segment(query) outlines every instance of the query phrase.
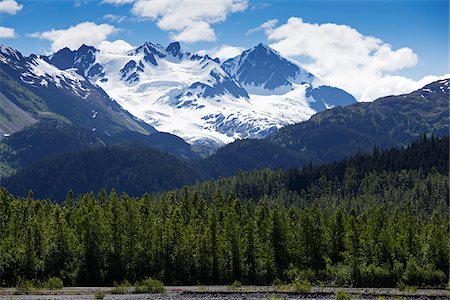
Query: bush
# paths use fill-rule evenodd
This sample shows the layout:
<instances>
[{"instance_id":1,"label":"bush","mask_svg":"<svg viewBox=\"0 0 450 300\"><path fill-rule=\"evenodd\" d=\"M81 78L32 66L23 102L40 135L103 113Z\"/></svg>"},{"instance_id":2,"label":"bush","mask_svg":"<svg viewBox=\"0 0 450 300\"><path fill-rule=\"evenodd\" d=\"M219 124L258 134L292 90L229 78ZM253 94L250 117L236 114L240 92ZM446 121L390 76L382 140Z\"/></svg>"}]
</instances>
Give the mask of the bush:
<instances>
[{"instance_id":1,"label":"bush","mask_svg":"<svg viewBox=\"0 0 450 300\"><path fill-rule=\"evenodd\" d=\"M406 268L404 272L401 280L405 285L414 286L423 286L427 285L434 286L444 286L447 279L445 273L441 270L436 270L434 266L430 264L420 264L414 259L410 259L407 263Z\"/></svg>"},{"instance_id":2,"label":"bush","mask_svg":"<svg viewBox=\"0 0 450 300\"><path fill-rule=\"evenodd\" d=\"M24 280L20 278L17 285L14 293L18 295L21 294L31 294L32 291L43 287L42 283L38 280L36 279L28 280Z\"/></svg>"},{"instance_id":3,"label":"bush","mask_svg":"<svg viewBox=\"0 0 450 300\"><path fill-rule=\"evenodd\" d=\"M94 298L97 299L104 299L106 297L106 293L100 290L96 290L94 293Z\"/></svg>"},{"instance_id":4,"label":"bush","mask_svg":"<svg viewBox=\"0 0 450 300\"><path fill-rule=\"evenodd\" d=\"M314 270L310 269L298 269L297 267L293 267L288 270L288 274L287 274L290 281L293 282L300 280L305 280L311 282L315 281L316 279L316 274Z\"/></svg>"},{"instance_id":5,"label":"bush","mask_svg":"<svg viewBox=\"0 0 450 300\"><path fill-rule=\"evenodd\" d=\"M112 293L110 294L127 294L128 292L128 287L120 285L120 286L113 287L110 292Z\"/></svg>"},{"instance_id":6,"label":"bush","mask_svg":"<svg viewBox=\"0 0 450 300\"><path fill-rule=\"evenodd\" d=\"M63 288L63 282L60 278L56 277L50 277L45 284L45 287L52 290L58 290Z\"/></svg>"},{"instance_id":7,"label":"bush","mask_svg":"<svg viewBox=\"0 0 450 300\"><path fill-rule=\"evenodd\" d=\"M242 283L240 281L236 280L231 284L232 287L237 288L242 287Z\"/></svg>"},{"instance_id":8,"label":"bush","mask_svg":"<svg viewBox=\"0 0 450 300\"><path fill-rule=\"evenodd\" d=\"M114 294L125 294L129 293L129 288L132 287L131 283L126 280L121 283L122 284L118 284L115 282L113 283L114 287L111 289L111 293Z\"/></svg>"},{"instance_id":9,"label":"bush","mask_svg":"<svg viewBox=\"0 0 450 300\"><path fill-rule=\"evenodd\" d=\"M331 274L331 278L334 283L339 286L347 286L351 284L352 282L352 271L350 266L340 263L337 264L333 266L327 266L327 271Z\"/></svg>"},{"instance_id":10,"label":"bush","mask_svg":"<svg viewBox=\"0 0 450 300\"><path fill-rule=\"evenodd\" d=\"M412 286L406 285L402 282L399 282L397 286L397 289L398 287L399 291L403 291L409 293L415 293L417 291L417 287L416 286Z\"/></svg>"},{"instance_id":11,"label":"bush","mask_svg":"<svg viewBox=\"0 0 450 300\"><path fill-rule=\"evenodd\" d=\"M152 278L147 278L142 281L136 286L135 291L137 293L163 293L165 290L164 284L160 281Z\"/></svg>"},{"instance_id":12,"label":"bush","mask_svg":"<svg viewBox=\"0 0 450 300\"><path fill-rule=\"evenodd\" d=\"M335 299L338 300L350 300L352 299L349 293L345 291L344 291L340 290L342 291L337 291L335 295Z\"/></svg>"},{"instance_id":13,"label":"bush","mask_svg":"<svg viewBox=\"0 0 450 300\"><path fill-rule=\"evenodd\" d=\"M308 292L310 291L312 287L310 282L306 280L298 280L294 282L293 282L291 286L292 286L292 291L297 292Z\"/></svg>"},{"instance_id":14,"label":"bush","mask_svg":"<svg viewBox=\"0 0 450 300\"><path fill-rule=\"evenodd\" d=\"M364 265L360 267L360 272L361 280L366 286L375 287L389 287L391 282L395 281L389 269L389 266L384 265L382 266L371 264L367 266Z\"/></svg>"}]
</instances>

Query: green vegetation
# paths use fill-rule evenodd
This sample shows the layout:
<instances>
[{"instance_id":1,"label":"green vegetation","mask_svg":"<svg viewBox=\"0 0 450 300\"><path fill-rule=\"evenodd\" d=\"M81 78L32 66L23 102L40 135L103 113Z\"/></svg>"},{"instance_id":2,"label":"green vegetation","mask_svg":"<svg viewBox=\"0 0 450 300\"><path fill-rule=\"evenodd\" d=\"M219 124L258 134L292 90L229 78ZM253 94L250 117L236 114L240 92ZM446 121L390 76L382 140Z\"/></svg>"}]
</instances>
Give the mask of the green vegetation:
<instances>
[{"instance_id":1,"label":"green vegetation","mask_svg":"<svg viewBox=\"0 0 450 300\"><path fill-rule=\"evenodd\" d=\"M235 280L230 286L230 288L235 289L242 287L242 282L241 282L237 280Z\"/></svg>"},{"instance_id":2,"label":"green vegetation","mask_svg":"<svg viewBox=\"0 0 450 300\"><path fill-rule=\"evenodd\" d=\"M283 127L268 139L272 142L308 157L315 158L317 162L325 162L337 160L354 155L358 152L369 152L375 146L386 148L394 146L398 147L409 144L415 140L423 133L433 133L438 136L448 135L449 129L448 100L448 93L441 90L443 86L440 82L435 82L423 87L433 91L425 97L422 96L423 91L416 91L406 95L392 96L386 97L370 103L358 103L344 107L338 107L315 114L307 121Z\"/></svg>"},{"instance_id":3,"label":"green vegetation","mask_svg":"<svg viewBox=\"0 0 450 300\"><path fill-rule=\"evenodd\" d=\"M338 300L350 300L352 299L349 293L345 291L341 290L342 291L337 291L335 295L335 299Z\"/></svg>"},{"instance_id":4,"label":"green vegetation","mask_svg":"<svg viewBox=\"0 0 450 300\"><path fill-rule=\"evenodd\" d=\"M160 281L152 278L146 278L137 284L135 288L135 293L163 293L165 290L164 284Z\"/></svg>"},{"instance_id":5,"label":"green vegetation","mask_svg":"<svg viewBox=\"0 0 450 300\"><path fill-rule=\"evenodd\" d=\"M19 278L14 292L16 295L20 295L25 294L25 295L33 293L31 292L42 285L40 283L34 280L24 280L21 278Z\"/></svg>"},{"instance_id":6,"label":"green vegetation","mask_svg":"<svg viewBox=\"0 0 450 300\"><path fill-rule=\"evenodd\" d=\"M448 143L424 140L398 155L390 151L359 159L360 165L345 162L287 172L263 170L205 183L173 192L135 197L102 190L96 195L90 193L75 197L70 192L62 205L46 200L35 200L31 192L26 198L15 198L4 189L0 189L0 259L2 286L14 286L31 279L45 280L50 277L60 277L66 285L110 285L114 282L138 282L139 292L158 292L164 289L163 284L228 284L237 280L245 285L254 284L266 285L276 281L293 283L301 289L310 284L333 284L350 286L395 287L401 284L412 286L447 286L449 278L449 231L450 217L448 213L449 185L448 171L440 165L429 165L429 161L448 163ZM409 158L417 169L388 169L390 152L398 163ZM423 152L429 153L430 160L421 159Z\"/></svg>"},{"instance_id":7,"label":"green vegetation","mask_svg":"<svg viewBox=\"0 0 450 300\"><path fill-rule=\"evenodd\" d=\"M100 290L96 290L94 293L94 299L104 299L106 297L106 293L105 292Z\"/></svg>"},{"instance_id":8,"label":"green vegetation","mask_svg":"<svg viewBox=\"0 0 450 300\"><path fill-rule=\"evenodd\" d=\"M44 284L45 287L50 289L53 290L58 290L63 288L63 282L60 278L56 277L50 277Z\"/></svg>"},{"instance_id":9,"label":"green vegetation","mask_svg":"<svg viewBox=\"0 0 450 300\"><path fill-rule=\"evenodd\" d=\"M292 283L292 291L297 292L310 292L312 287L310 282L306 280L298 280Z\"/></svg>"},{"instance_id":10,"label":"green vegetation","mask_svg":"<svg viewBox=\"0 0 450 300\"><path fill-rule=\"evenodd\" d=\"M125 294L129 293L129 291L128 287L120 285L118 286L116 286L112 288L110 292L112 293L110 294Z\"/></svg>"}]
</instances>

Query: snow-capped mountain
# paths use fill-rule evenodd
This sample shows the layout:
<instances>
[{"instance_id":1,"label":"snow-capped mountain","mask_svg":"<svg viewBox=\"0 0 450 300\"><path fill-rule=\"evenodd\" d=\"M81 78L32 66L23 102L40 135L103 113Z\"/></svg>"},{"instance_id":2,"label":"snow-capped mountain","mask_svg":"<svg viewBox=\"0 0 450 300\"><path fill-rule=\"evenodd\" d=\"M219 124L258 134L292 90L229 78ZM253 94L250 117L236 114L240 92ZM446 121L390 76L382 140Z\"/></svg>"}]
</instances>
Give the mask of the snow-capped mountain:
<instances>
[{"instance_id":1,"label":"snow-capped mountain","mask_svg":"<svg viewBox=\"0 0 450 300\"><path fill-rule=\"evenodd\" d=\"M354 97L341 89L329 86L323 84L321 80L306 70L296 62L282 57L278 52L267 46L260 44L255 47L245 51L240 55L226 61L222 64L222 68L243 87L249 92L251 100L268 102L273 101L275 110L281 105L286 108L289 108L295 111L295 106L299 104L305 105L317 112L336 106L344 106L357 102ZM296 122L305 120L305 117L310 117L311 115L300 116L298 114L294 116Z\"/></svg>"},{"instance_id":2,"label":"snow-capped mountain","mask_svg":"<svg viewBox=\"0 0 450 300\"><path fill-rule=\"evenodd\" d=\"M176 41L165 48L158 44L147 43L125 54L104 53L92 47L84 46L75 51L63 49L47 58L51 63L63 70L72 70L99 86L112 98L132 114L148 123L158 130L175 134L194 144L209 144L218 146L243 138L263 138L285 125L306 120L316 112L337 105L345 105L356 101L352 96L338 89L317 84L318 80L296 63L284 58L278 53L268 47L261 44L244 52L239 56L220 64L220 60L184 51Z\"/></svg>"},{"instance_id":3,"label":"snow-capped mountain","mask_svg":"<svg viewBox=\"0 0 450 300\"><path fill-rule=\"evenodd\" d=\"M27 121L23 125L29 125L45 118L56 118L107 136L126 130L148 134L156 130L152 127L133 116L122 108L101 89L79 74L76 69L61 70L49 62L46 57L32 55L25 57L19 52L9 47L0 45L0 69L1 79L0 94L1 98L0 109L6 108L10 113L8 118L15 120L21 119ZM20 130L25 126L8 126L1 130L7 135Z\"/></svg>"}]
</instances>

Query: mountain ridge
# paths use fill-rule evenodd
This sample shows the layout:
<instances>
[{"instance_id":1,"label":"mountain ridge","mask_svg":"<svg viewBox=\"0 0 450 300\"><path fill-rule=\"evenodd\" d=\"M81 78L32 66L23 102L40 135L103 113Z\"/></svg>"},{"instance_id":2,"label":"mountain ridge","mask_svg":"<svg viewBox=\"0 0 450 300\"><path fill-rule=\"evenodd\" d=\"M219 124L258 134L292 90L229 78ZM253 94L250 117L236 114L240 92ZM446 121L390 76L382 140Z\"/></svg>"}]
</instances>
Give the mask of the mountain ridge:
<instances>
[{"instance_id":1,"label":"mountain ridge","mask_svg":"<svg viewBox=\"0 0 450 300\"><path fill-rule=\"evenodd\" d=\"M308 121L286 127L268 138L259 140L249 139L236 141L221 148L213 155L207 158L188 162L182 160L184 170L189 170L191 181L234 175L238 170L245 171L266 168L276 169L281 168L285 169L296 168L310 164L318 164L345 159L354 155L380 151L386 148L406 146L425 135L447 136L449 127L448 104L449 88L449 78L432 83L410 94L382 98L372 103L359 103L342 108L338 107L319 113ZM73 153L69 155L63 154L53 158L35 162L30 166L18 171L16 179L21 183L20 174L34 174L42 171L40 177L55 176L69 171L70 159L87 167L84 161L90 159L84 154ZM153 178L144 178L154 183L163 180L169 181L180 177L173 177L177 172L177 159L172 156L165 156L165 160L171 168L159 169L162 173L152 173ZM140 165L137 173L130 165L122 171L116 168L114 178L136 178L137 174L145 174ZM126 161L133 155L142 151L133 152L131 148L121 147L121 156ZM142 146L138 147L151 156L154 150ZM146 166L158 165L158 160L144 162ZM92 172L92 170L80 168L80 172ZM102 166L109 166L112 162L102 162ZM136 157L134 162L141 161L142 157ZM108 152L109 146L99 152ZM23 175L24 179L35 175ZM382 138L386 139L384 143L379 142ZM50 170L47 175L42 170ZM94 148L87 151L97 152ZM141 192L143 187L139 187Z\"/></svg>"},{"instance_id":2,"label":"mountain ridge","mask_svg":"<svg viewBox=\"0 0 450 300\"><path fill-rule=\"evenodd\" d=\"M283 85L283 92L273 89L266 89L265 93L249 95L247 82L234 74L226 67L230 60L223 63L206 55L203 56L184 51L179 42L174 42L165 47L159 44L147 42L124 54L103 53L96 49L84 45L68 54L67 50L61 50L48 57L49 61L62 68L76 68L78 72L105 90L108 95L117 101L132 114L161 131L173 133L196 145L206 144L220 146L238 139L249 138L264 138L283 126L305 120L317 111L323 110L336 105L346 105L357 101L354 97L337 88L327 87L320 84L312 85L313 81L319 82L313 75L267 46L261 44L240 54L258 59L257 64L263 66L256 69L247 68L247 77L254 76L258 82L266 80L265 86L271 87ZM322 92L320 96L314 91L318 86L333 90L334 94ZM267 66L271 66L271 74L259 72ZM338 93L341 97L341 101L335 104L332 98ZM80 70L79 65L90 66Z\"/></svg>"}]
</instances>

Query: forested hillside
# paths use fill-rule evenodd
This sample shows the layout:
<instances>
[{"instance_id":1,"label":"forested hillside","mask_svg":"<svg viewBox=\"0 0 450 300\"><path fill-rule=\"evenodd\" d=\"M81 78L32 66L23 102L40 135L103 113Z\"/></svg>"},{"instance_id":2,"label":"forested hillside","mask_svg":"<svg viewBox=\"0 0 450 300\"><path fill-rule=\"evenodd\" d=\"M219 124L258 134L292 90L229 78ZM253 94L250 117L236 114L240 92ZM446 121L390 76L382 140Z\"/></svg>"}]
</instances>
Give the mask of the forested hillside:
<instances>
[{"instance_id":1,"label":"forested hillside","mask_svg":"<svg viewBox=\"0 0 450 300\"><path fill-rule=\"evenodd\" d=\"M25 191L32 190L40 199L45 197L61 202L70 188L76 195L92 191L97 192L102 188L110 189L115 188L120 191L125 191L133 195L138 195L148 192L159 192L194 183L196 179L200 177L195 169L186 162L166 153L140 144L128 143L118 145L98 147L78 152L66 153L45 159L33 164L29 167L20 170L14 175L1 180L1 185L6 187L13 193L19 195L27 195Z\"/></svg>"},{"instance_id":2,"label":"forested hillside","mask_svg":"<svg viewBox=\"0 0 450 300\"><path fill-rule=\"evenodd\" d=\"M237 165L246 161L254 162L261 156L268 154L264 152L247 152L237 149L241 156L228 156L221 158L229 164L217 162L213 159L194 161L185 161L143 145L129 144L101 147L78 152L63 154L34 163L13 175L0 181L1 185L7 187L10 192L18 196L26 196L31 189L38 198L48 198L61 203L70 188L75 195L91 192L97 193L102 188L109 190L113 188L120 192L125 192L133 196L139 196L146 192L153 193L177 188L210 179L218 178L221 174L227 174L232 169L238 169ZM277 171L264 170L247 173L238 173L236 176L208 183L215 187L210 189L209 196L219 187L226 190L229 183L241 180L246 184L252 184L248 191L232 188L232 192L243 193L243 196L257 199L262 193L253 194L249 191L266 191L264 186L278 184L270 188L277 191L283 190L299 192L323 176L330 181L342 181L348 167L354 168L358 178L371 171L397 171L423 168L428 171L433 166L443 174L448 174L448 138L433 138L422 138L410 146L403 149L380 150L374 147L372 154L358 154L351 159L323 165L308 164L303 168L293 168L286 172L299 157L294 155L284 161L284 168ZM239 143L246 150L246 140ZM271 181L272 177L281 178L277 181ZM270 155L277 152L278 148L274 148ZM247 182L258 178L258 182ZM264 145L264 141L259 142Z\"/></svg>"},{"instance_id":3,"label":"forested hillside","mask_svg":"<svg viewBox=\"0 0 450 300\"><path fill-rule=\"evenodd\" d=\"M132 282L150 276L161 279L167 284L229 284L236 280L249 284L267 284L283 281L307 280L314 283L361 286L445 286L449 279L449 218L448 211L449 187L448 168L448 139L422 139L407 149L378 152L375 148L373 155L360 155L348 161L286 172L266 170L248 173L162 194L135 197L101 190L97 195L90 193L75 197L70 192L62 205L49 201L35 200L31 194L24 198L15 198L4 189L0 190L1 238L0 267L2 284L13 285L20 278L44 279L50 276L61 277L66 284L85 285L112 284L126 279Z\"/></svg>"},{"instance_id":4,"label":"forested hillside","mask_svg":"<svg viewBox=\"0 0 450 300\"><path fill-rule=\"evenodd\" d=\"M358 103L345 107L338 107L316 114L308 121L284 127L271 137L271 141L290 150L301 151L307 156L312 155L316 157L318 162L327 162L341 159L353 155L358 151L364 152L369 151L375 146L382 148L405 146L415 140L422 134L426 133L438 136L448 135L450 118L448 113L449 85L449 78L431 83L418 90L408 94L381 98L369 103Z\"/></svg>"}]
</instances>

